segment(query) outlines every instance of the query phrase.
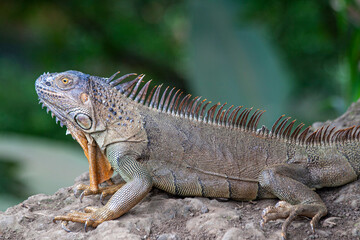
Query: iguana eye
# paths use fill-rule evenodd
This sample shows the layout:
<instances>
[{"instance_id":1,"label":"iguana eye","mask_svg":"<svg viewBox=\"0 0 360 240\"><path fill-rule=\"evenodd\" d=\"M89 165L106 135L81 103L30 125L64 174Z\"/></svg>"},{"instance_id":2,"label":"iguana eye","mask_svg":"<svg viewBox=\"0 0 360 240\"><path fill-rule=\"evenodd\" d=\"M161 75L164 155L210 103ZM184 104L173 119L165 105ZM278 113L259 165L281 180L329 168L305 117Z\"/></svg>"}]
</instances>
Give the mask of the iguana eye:
<instances>
[{"instance_id":1,"label":"iguana eye","mask_svg":"<svg viewBox=\"0 0 360 240\"><path fill-rule=\"evenodd\" d=\"M64 77L60 77L56 80L56 84L59 88L64 89L70 89L74 87L74 79L72 78L68 78L70 77L62 76Z\"/></svg>"},{"instance_id":2,"label":"iguana eye","mask_svg":"<svg viewBox=\"0 0 360 240\"><path fill-rule=\"evenodd\" d=\"M62 79L62 83L65 85L67 85L69 83L69 79L65 77L65 78Z\"/></svg>"}]
</instances>

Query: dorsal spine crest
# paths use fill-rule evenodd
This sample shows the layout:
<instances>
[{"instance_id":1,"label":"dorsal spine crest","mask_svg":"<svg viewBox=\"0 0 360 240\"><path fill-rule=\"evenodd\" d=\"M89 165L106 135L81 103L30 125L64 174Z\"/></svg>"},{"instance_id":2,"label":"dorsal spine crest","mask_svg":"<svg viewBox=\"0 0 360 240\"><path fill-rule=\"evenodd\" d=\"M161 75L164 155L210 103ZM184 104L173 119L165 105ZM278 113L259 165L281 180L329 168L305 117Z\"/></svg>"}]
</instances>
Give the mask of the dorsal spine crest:
<instances>
[{"instance_id":1,"label":"dorsal spine crest","mask_svg":"<svg viewBox=\"0 0 360 240\"><path fill-rule=\"evenodd\" d=\"M145 76L144 74L139 75L133 80L126 82L122 82L129 77L137 74L133 73L127 74L115 79L119 72L117 72L109 78L105 79L104 83L117 90L126 97L138 103L146 106L152 109L172 115L191 120L233 129L240 129L243 131L247 131L271 138L282 139L287 142L310 146L343 143L347 141L360 141L360 126L355 126L335 131L335 127L324 126L310 133L310 126L303 130L305 124L301 123L293 130L296 120L294 120L288 123L291 118L283 115L278 118L273 125L270 131L264 126L257 130L258 123L265 111L258 109L250 115L253 108L245 108L239 113L243 106L231 106L225 110L226 103L223 104L217 103L207 108L211 102L206 99L200 101L201 97L197 96L193 98L190 93L182 97L183 93L179 89L173 94L176 88L172 88L168 93L169 87L167 87L161 95L162 85L153 87L148 95L149 86L152 80L147 81L139 91L138 90ZM105 94L102 98L108 98Z\"/></svg>"}]
</instances>

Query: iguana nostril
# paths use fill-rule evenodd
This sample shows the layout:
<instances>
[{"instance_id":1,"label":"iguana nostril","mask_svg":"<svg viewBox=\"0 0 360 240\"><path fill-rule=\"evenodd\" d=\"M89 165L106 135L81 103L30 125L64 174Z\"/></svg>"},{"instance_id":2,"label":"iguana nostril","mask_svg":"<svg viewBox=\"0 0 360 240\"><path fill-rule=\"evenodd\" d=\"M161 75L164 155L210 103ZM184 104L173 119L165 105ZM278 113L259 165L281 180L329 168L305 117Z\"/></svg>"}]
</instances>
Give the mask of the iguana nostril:
<instances>
[{"instance_id":1,"label":"iguana nostril","mask_svg":"<svg viewBox=\"0 0 360 240\"><path fill-rule=\"evenodd\" d=\"M46 82L44 83L48 86L51 86L51 83L50 82Z\"/></svg>"}]
</instances>

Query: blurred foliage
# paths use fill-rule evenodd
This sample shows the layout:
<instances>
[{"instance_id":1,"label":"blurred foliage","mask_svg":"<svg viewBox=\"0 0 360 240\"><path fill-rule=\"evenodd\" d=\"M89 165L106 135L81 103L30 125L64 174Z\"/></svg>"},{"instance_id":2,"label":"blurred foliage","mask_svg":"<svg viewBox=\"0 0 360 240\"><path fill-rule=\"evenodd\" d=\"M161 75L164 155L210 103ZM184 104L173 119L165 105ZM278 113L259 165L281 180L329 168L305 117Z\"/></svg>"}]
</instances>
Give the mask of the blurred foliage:
<instances>
[{"instance_id":1,"label":"blurred foliage","mask_svg":"<svg viewBox=\"0 0 360 240\"><path fill-rule=\"evenodd\" d=\"M332 0L306 1L288 1L284 0L276 1L255 0L244 2L242 20L246 19L247 24L251 20L254 24L258 24L267 28L270 37L276 44L293 77L295 85L291 99L292 103L307 120L314 121L314 116L320 115L324 120L342 113L349 103L357 100L360 96L360 80L359 75L360 45L359 31L360 15L359 1ZM314 109L320 112L317 114L313 112Z\"/></svg>"},{"instance_id":2,"label":"blurred foliage","mask_svg":"<svg viewBox=\"0 0 360 240\"><path fill-rule=\"evenodd\" d=\"M189 78L197 81L189 81L192 93L208 98L215 102L229 103L225 108L240 104L246 107L252 107L266 109L266 113L261 117L261 124L271 126L276 118L285 112L293 114L286 109L289 90L292 84L286 69L274 48L275 44L266 38L266 32L252 24L244 24L240 26L236 21L241 4L228 0L218 1L198 0L189 3L189 28L187 70Z\"/></svg>"},{"instance_id":3,"label":"blurred foliage","mask_svg":"<svg viewBox=\"0 0 360 240\"><path fill-rule=\"evenodd\" d=\"M360 98L360 76L359 72L360 66L360 1L332 0L331 4L336 13L337 27L338 27L342 42L343 58L344 56L343 63L338 67L342 70L339 74L338 79L341 85L341 81L345 83L346 91L345 95L349 101L347 102L353 102Z\"/></svg>"},{"instance_id":4,"label":"blurred foliage","mask_svg":"<svg viewBox=\"0 0 360 240\"><path fill-rule=\"evenodd\" d=\"M20 166L17 162L11 159L11 160L0 159L0 175L2 179L2 181L0 181L0 195L2 195L7 194L15 197L19 199L26 197L28 194L26 186L23 182L19 180L19 176L15 174L19 172Z\"/></svg>"},{"instance_id":5,"label":"blurred foliage","mask_svg":"<svg viewBox=\"0 0 360 240\"><path fill-rule=\"evenodd\" d=\"M292 69L296 84L295 90L297 94L302 94L310 89L315 88L326 93L330 92L334 92L334 82L330 81L324 81L330 76L329 72L324 71L327 67L336 65L338 49L335 17L330 8L329 2L324 0L316 1L288 1L284 0L276 1L255 0L253 1L247 1L243 11L247 12L246 16L250 17L266 27L271 34L269 35L278 46L286 62L288 67Z\"/></svg>"}]
</instances>

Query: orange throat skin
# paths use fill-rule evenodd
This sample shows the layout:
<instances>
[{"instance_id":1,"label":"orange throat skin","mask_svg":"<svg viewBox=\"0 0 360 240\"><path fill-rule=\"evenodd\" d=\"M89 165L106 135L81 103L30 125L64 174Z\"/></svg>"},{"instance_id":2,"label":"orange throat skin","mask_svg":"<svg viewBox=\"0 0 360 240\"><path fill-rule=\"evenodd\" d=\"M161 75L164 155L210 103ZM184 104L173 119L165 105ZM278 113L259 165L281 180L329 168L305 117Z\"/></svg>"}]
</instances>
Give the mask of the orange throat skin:
<instances>
[{"instance_id":1,"label":"orange throat skin","mask_svg":"<svg viewBox=\"0 0 360 240\"><path fill-rule=\"evenodd\" d=\"M71 124L67 124L68 129L71 134L80 145L82 148L87 159L88 159L89 165L90 191L99 191L99 184L104 182L110 179L113 174L113 170L109 162L98 146L95 141L89 142L86 137L81 131L77 131Z\"/></svg>"}]
</instances>

